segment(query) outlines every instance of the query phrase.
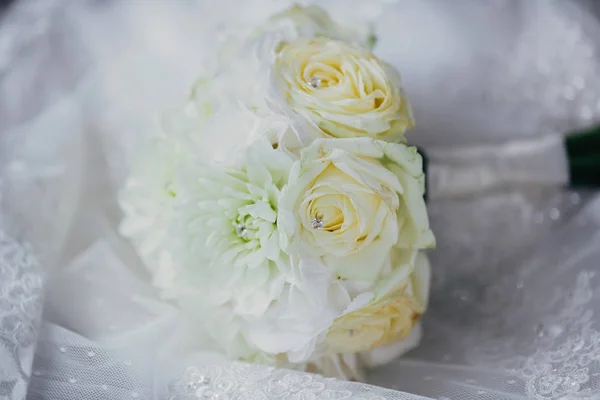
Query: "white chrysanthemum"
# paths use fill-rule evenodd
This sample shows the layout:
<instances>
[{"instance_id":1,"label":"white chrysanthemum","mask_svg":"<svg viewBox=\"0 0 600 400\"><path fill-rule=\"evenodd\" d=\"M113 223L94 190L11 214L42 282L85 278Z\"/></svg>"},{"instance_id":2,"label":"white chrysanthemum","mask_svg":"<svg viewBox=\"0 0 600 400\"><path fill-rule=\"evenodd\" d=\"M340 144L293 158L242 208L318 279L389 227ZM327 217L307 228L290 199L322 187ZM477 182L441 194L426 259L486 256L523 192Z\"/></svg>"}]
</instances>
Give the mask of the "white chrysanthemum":
<instances>
[{"instance_id":1,"label":"white chrysanthemum","mask_svg":"<svg viewBox=\"0 0 600 400\"><path fill-rule=\"evenodd\" d=\"M333 39L342 40L349 43L366 48L371 48L376 41L371 28L368 24L354 24L352 27L339 24L331 18L325 9L316 5L303 6L299 5L294 5L289 9L270 18L266 24L258 31L262 34L285 29L289 32L286 40L295 40L301 38L308 38L327 37Z\"/></svg>"},{"instance_id":2,"label":"white chrysanthemum","mask_svg":"<svg viewBox=\"0 0 600 400\"><path fill-rule=\"evenodd\" d=\"M288 256L281 250L276 222L280 193L287 180L292 161L285 153L274 150L266 139L262 137L247 148L243 157L236 165L229 167L200 163L187 165L178 178L177 187L182 193L175 210L178 222L171 231L174 241L179 242L173 252L175 263L184 266L186 279L199 280L198 284L207 288L211 303L216 305L231 302L234 313L243 315L250 314L260 316L282 290L285 276L289 270Z\"/></svg>"},{"instance_id":3,"label":"white chrysanthemum","mask_svg":"<svg viewBox=\"0 0 600 400\"><path fill-rule=\"evenodd\" d=\"M169 252L166 245L169 227L173 219L173 205L178 194L174 186L175 170L191 156L192 145L187 137L178 135L153 137L141 144L137 151L131 172L119 197L119 201L124 214L124 218L120 227L120 231L123 236L130 238L138 253L153 276L155 284L160 287L160 283L167 281L166 277L172 275Z\"/></svg>"}]
</instances>

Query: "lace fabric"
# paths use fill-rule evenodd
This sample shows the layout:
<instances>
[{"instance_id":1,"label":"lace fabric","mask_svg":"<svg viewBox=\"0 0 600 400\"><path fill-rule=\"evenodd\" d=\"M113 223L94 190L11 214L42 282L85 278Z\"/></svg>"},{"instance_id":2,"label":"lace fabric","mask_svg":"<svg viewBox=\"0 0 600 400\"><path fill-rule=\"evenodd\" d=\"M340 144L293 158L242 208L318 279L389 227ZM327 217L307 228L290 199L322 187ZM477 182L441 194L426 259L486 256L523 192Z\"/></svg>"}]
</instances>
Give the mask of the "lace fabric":
<instances>
[{"instance_id":1,"label":"lace fabric","mask_svg":"<svg viewBox=\"0 0 600 400\"><path fill-rule=\"evenodd\" d=\"M168 400L192 400L200 398L265 400L276 399L294 400L309 399L386 400L401 400L405 399L418 400L420 397L400 393L396 391L382 389L359 383L341 383L337 380L320 377L322 376L276 369L264 366L256 366L235 362L226 366L205 368L190 367L185 370L182 380L173 383L172 392L177 394L170 396Z\"/></svg>"},{"instance_id":2,"label":"lace fabric","mask_svg":"<svg viewBox=\"0 0 600 400\"><path fill-rule=\"evenodd\" d=\"M598 256L597 220L599 203L596 199L564 227L550 236L536 248L529 260L501 275L497 269L493 277L488 274L479 279L467 278L444 284L454 287L436 291L438 296L425 323L426 336L420 347L408 358L395 361L393 365L376 371L371 377L376 385L391 381L391 376L402 377L397 387L419 386L420 393L433 397L442 396L450 398L526 398L550 399L561 398L568 395L572 398L594 398L598 392L598 324L594 317L598 302L597 278L595 272ZM576 251L569 247L575 237L582 237Z\"/></svg>"},{"instance_id":3,"label":"lace fabric","mask_svg":"<svg viewBox=\"0 0 600 400\"><path fill-rule=\"evenodd\" d=\"M408 355L369 373L368 385L250 364L232 363L203 349L193 334L195 323L156 295L133 249L115 232L120 216L114 197L127 169L129 155L140 131L151 129L153 114L176 104L209 53L236 28L246 29L285 4L266 0L251 4L228 0L214 7L212 2L179 2L142 7L137 2L64 2L22 1L3 19L11 22L0 26L0 42L10 44L2 49L0 127L0 361L0 399L345 399L595 399L600 397L600 329L598 315L600 287L596 273L600 252L600 199L595 193L569 192L553 185L564 181L564 154L557 145L557 133L598 121L598 21L585 11L586 2L547 1L513 2L505 0L448 2L429 0L346 3L339 0L322 2L336 15L374 20L379 37L378 54L400 67L420 125L409 139L430 149L439 180L432 186L431 219L439 244L431 256L435 271L430 309L424 320L422 345ZM535 145L521 146L491 160L485 154L527 142ZM489 185L482 189L480 178L464 171L485 170ZM17 92L23 100L10 107L3 106ZM36 86L28 77L39 76L49 86ZM241 6L239 15L227 12ZM204 39L217 32L214 42ZM153 32L161 31L162 43Z\"/></svg>"},{"instance_id":4,"label":"lace fabric","mask_svg":"<svg viewBox=\"0 0 600 400\"><path fill-rule=\"evenodd\" d=\"M9 396L16 399L25 398L31 371L42 309L42 278L41 269L29 246L18 242L6 232L0 229L0 396Z\"/></svg>"}]
</instances>

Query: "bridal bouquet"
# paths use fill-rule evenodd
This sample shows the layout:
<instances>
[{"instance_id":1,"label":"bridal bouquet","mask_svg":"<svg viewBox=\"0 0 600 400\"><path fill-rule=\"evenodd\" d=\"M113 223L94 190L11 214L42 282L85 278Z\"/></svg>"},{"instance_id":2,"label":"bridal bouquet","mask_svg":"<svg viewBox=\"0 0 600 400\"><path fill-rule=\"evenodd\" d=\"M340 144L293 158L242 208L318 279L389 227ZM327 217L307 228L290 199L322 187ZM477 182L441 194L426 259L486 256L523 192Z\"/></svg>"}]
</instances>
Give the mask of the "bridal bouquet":
<instances>
[{"instance_id":1,"label":"bridal bouquet","mask_svg":"<svg viewBox=\"0 0 600 400\"><path fill-rule=\"evenodd\" d=\"M195 328L198 347L224 354L229 358L315 372L351 379L360 379L360 367L385 362L417 344L420 334L419 319L426 310L431 269L423 250L435 246L423 196L425 185L422 159L416 149L407 145L403 133L414 124L410 108L402 90L399 73L371 53L374 41L368 30L350 29L336 24L322 8L296 6L266 22L243 41L229 41L217 57L216 73L195 83L187 106L165 117L161 131L137 148L137 159L119 199L125 215L121 230L132 242L163 297L174 302Z\"/></svg>"}]
</instances>

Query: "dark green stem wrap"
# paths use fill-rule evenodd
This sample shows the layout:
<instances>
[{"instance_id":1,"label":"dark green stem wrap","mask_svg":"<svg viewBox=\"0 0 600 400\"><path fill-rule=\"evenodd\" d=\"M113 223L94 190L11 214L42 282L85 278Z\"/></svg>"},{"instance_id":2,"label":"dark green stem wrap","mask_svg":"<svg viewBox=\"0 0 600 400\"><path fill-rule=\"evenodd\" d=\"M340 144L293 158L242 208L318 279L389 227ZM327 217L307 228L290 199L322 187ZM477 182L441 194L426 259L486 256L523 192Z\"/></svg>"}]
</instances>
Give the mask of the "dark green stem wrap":
<instances>
[{"instance_id":1,"label":"dark green stem wrap","mask_svg":"<svg viewBox=\"0 0 600 400\"><path fill-rule=\"evenodd\" d=\"M570 179L570 186L574 188L583 187L600 187L600 126L596 126L588 129L570 134L565 137L565 145L567 152L569 165Z\"/></svg>"},{"instance_id":2,"label":"dark green stem wrap","mask_svg":"<svg viewBox=\"0 0 600 400\"><path fill-rule=\"evenodd\" d=\"M423 162L423 170L425 174L425 186L426 184L424 197L427 202L428 194L428 186L429 188L427 177L429 176L427 175L428 169L428 159L426 155L426 154L422 148L417 148L420 155L421 155Z\"/></svg>"}]
</instances>

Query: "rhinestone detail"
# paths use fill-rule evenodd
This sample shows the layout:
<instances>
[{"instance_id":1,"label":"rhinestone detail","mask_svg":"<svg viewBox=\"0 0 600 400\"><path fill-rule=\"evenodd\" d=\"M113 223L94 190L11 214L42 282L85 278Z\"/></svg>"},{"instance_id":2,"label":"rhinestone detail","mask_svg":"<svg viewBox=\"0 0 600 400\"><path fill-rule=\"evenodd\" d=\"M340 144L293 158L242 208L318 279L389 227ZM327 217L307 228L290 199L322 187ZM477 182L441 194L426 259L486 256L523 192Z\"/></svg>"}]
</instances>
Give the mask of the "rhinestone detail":
<instances>
[{"instance_id":1,"label":"rhinestone detail","mask_svg":"<svg viewBox=\"0 0 600 400\"><path fill-rule=\"evenodd\" d=\"M315 77L311 77L308 83L312 88L317 89L321 87L322 86L322 82L321 78L314 76Z\"/></svg>"},{"instance_id":2,"label":"rhinestone detail","mask_svg":"<svg viewBox=\"0 0 600 400\"><path fill-rule=\"evenodd\" d=\"M311 221L311 225L313 229L318 230L322 229L324 227L324 223L322 218L317 217Z\"/></svg>"},{"instance_id":3,"label":"rhinestone detail","mask_svg":"<svg viewBox=\"0 0 600 400\"><path fill-rule=\"evenodd\" d=\"M244 225L240 224L235 227L235 228L237 236L241 238L246 238L247 234L247 227Z\"/></svg>"}]
</instances>

